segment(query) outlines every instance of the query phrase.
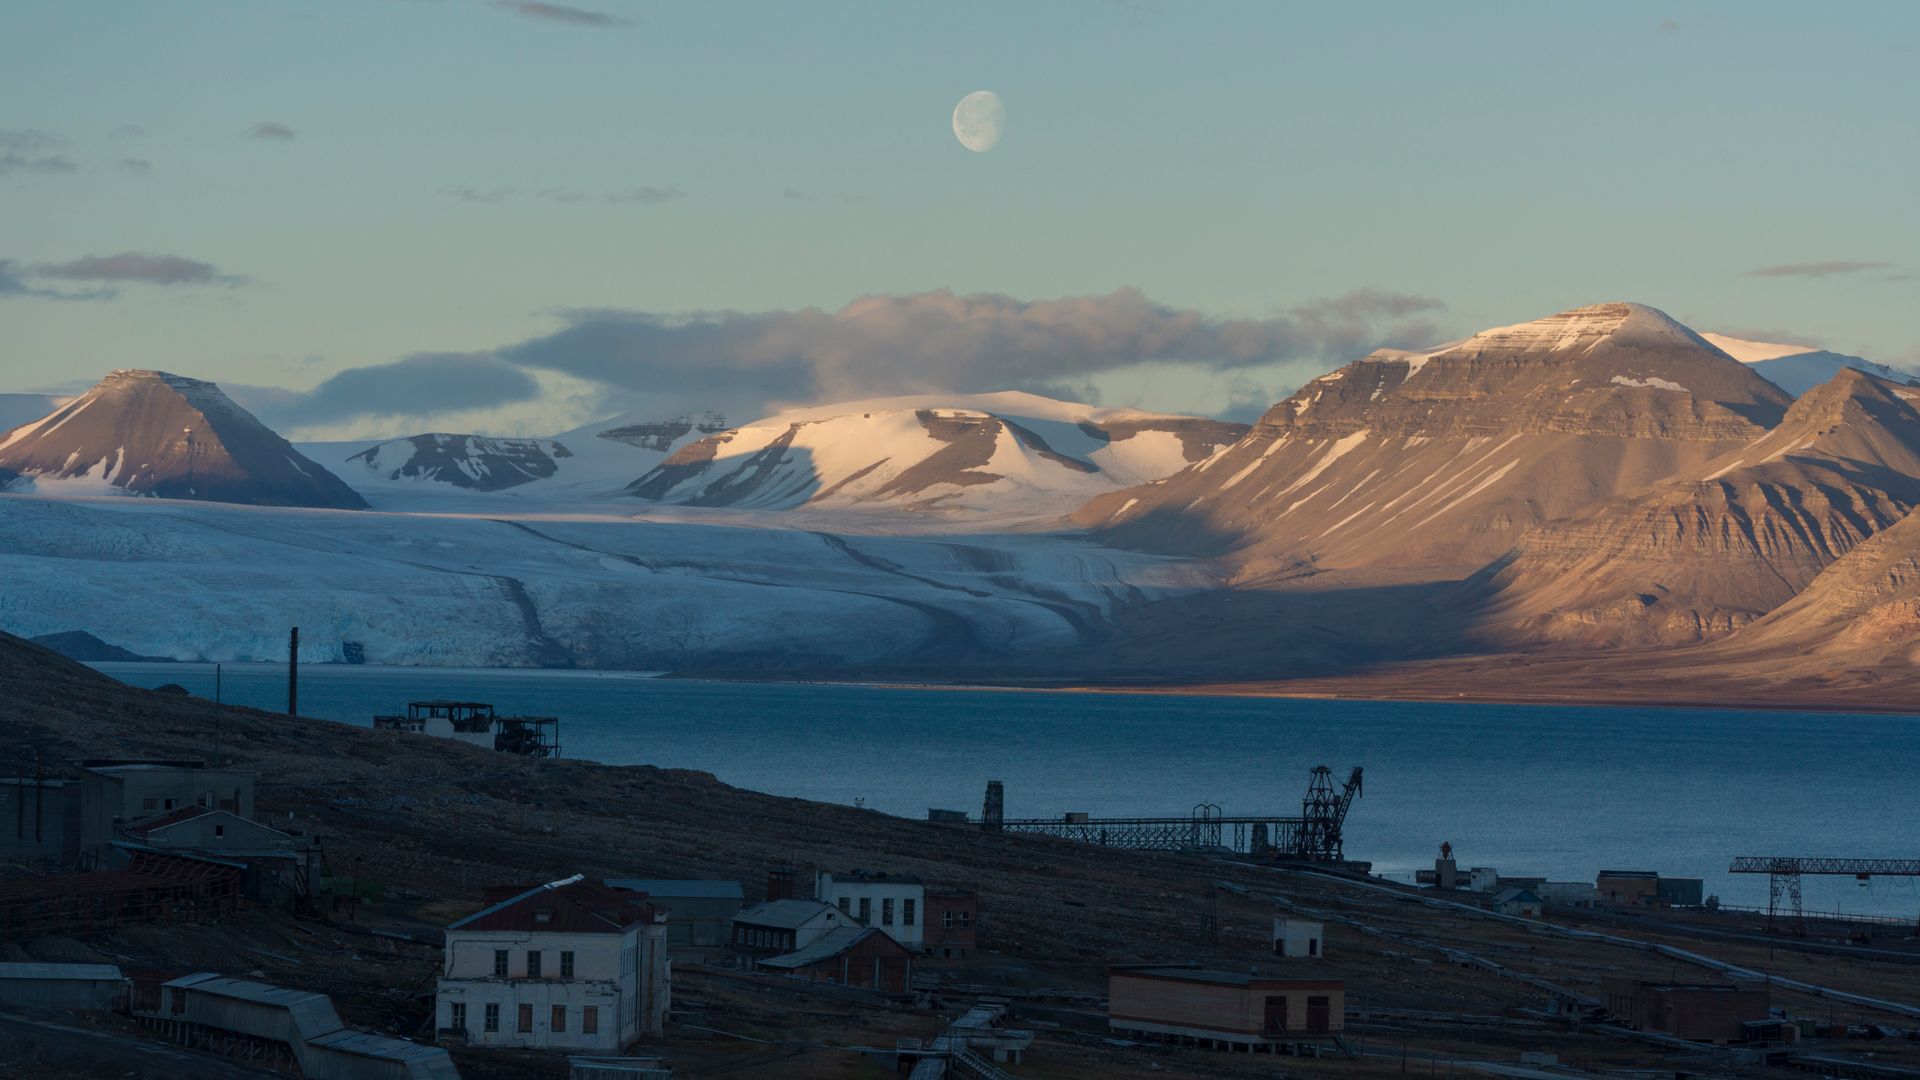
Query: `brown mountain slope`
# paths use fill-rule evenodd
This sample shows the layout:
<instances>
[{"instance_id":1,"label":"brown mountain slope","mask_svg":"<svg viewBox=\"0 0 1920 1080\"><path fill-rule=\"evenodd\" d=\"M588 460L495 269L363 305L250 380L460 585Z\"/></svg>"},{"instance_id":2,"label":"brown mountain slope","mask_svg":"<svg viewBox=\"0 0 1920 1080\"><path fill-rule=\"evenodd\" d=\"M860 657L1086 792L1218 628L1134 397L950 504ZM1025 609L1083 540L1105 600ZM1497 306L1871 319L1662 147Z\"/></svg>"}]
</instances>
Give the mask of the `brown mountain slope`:
<instances>
[{"instance_id":1,"label":"brown mountain slope","mask_svg":"<svg viewBox=\"0 0 1920 1080\"><path fill-rule=\"evenodd\" d=\"M1240 442L1164 481L1097 498L1076 514L1076 521L1120 545L1182 554L1235 554L1244 581L1309 566L1318 569L1410 567L1463 576L1507 551L1525 529L1699 466L1756 438L1781 419L1789 397L1659 311L1641 305L1612 303L1581 308L1516 326L1497 328L1425 354L1384 349L1310 383L1271 410Z\"/></svg>"},{"instance_id":2,"label":"brown mountain slope","mask_svg":"<svg viewBox=\"0 0 1920 1080\"><path fill-rule=\"evenodd\" d=\"M1752 443L1703 465L1699 472L1535 528L1474 584L1485 589L1485 632L1507 646L1557 641L1599 646L1687 644L1728 634L1791 598L1826 568L1869 537L1902 519L1920 500L1920 414L1912 404L1920 392L1848 368L1796 401L1779 427Z\"/></svg>"},{"instance_id":3,"label":"brown mountain slope","mask_svg":"<svg viewBox=\"0 0 1920 1080\"><path fill-rule=\"evenodd\" d=\"M27 482L50 493L68 490L277 506L365 509L367 504L339 478L309 459L235 403L212 383L157 371L123 370L112 372L91 390L39 421L17 428L0 440L0 486Z\"/></svg>"}]
</instances>

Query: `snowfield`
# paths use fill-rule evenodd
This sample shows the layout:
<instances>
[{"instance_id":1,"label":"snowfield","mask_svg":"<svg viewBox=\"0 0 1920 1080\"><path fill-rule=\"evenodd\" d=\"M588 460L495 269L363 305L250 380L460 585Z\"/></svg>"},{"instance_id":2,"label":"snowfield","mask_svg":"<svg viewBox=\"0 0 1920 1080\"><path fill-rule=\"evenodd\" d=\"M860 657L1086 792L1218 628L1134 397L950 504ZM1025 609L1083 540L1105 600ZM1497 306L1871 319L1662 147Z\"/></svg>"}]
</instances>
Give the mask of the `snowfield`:
<instances>
[{"instance_id":1,"label":"snowfield","mask_svg":"<svg viewBox=\"0 0 1920 1080\"><path fill-rule=\"evenodd\" d=\"M924 530L909 536L827 530L828 522L807 515L585 508L504 507L488 512L400 513L265 508L141 498L56 498L0 494L0 628L26 636L80 629L144 655L215 661L281 658L289 625L301 627L304 659L332 662L357 642L368 663L463 666L565 665L657 670L707 666L778 669L963 663L1100 639L1119 606L1213 584L1202 565L1103 548L1068 534L982 535Z\"/></svg>"}]
</instances>

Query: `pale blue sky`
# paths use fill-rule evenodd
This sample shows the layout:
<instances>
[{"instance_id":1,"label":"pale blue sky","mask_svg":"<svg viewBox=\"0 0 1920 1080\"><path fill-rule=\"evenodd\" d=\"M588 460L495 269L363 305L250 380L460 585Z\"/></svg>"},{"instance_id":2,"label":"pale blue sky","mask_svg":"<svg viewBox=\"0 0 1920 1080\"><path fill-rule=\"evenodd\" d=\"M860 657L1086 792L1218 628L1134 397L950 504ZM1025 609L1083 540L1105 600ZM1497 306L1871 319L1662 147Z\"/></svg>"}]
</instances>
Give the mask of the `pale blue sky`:
<instances>
[{"instance_id":1,"label":"pale blue sky","mask_svg":"<svg viewBox=\"0 0 1920 1080\"><path fill-rule=\"evenodd\" d=\"M1887 362L1920 364L1920 4L1731 3L722 3L585 0L566 6L458 0L14 1L0 11L0 223L0 391L62 385L122 366L152 366L234 383L308 389L334 373L423 353L486 353L558 331L571 308L646 312L836 310L864 294L1001 293L1021 301L1104 295L1128 286L1182 317L1297 321L1314 301L1366 289L1431 299L1441 306L1376 315L1379 335L1463 332L1604 299L1647 301L1703 329L1789 334ZM1219 411L1234 397L1275 397L1306 371L1350 359L1340 334L1223 371L1201 355L1141 368L1138 345L1038 373L1034 379L1145 407ZM650 402L645 357L612 385L561 379L574 398L500 419L521 427L564 413ZM1006 101L1006 137L988 154L967 153L947 129L955 101L985 87ZM127 279L196 273L167 267L99 272L73 261L128 252L170 255L216 268L174 285ZM977 365L945 368L938 350L911 358L913 383L979 390ZM733 363L708 350L657 377L666 403L688 363ZM1757 268L1829 263L1824 274L1751 275ZM284 125L291 139L249 136L259 124Z\"/></svg>"}]
</instances>

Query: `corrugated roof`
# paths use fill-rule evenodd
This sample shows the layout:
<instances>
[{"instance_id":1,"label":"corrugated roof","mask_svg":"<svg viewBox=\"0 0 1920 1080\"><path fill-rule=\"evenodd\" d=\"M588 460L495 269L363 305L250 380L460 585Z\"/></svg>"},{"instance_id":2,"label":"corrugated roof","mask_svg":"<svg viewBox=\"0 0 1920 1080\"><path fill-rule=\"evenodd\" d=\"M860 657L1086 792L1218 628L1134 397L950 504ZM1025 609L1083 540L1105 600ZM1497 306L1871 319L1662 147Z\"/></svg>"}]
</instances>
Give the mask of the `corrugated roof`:
<instances>
[{"instance_id":1,"label":"corrugated roof","mask_svg":"<svg viewBox=\"0 0 1920 1080\"><path fill-rule=\"evenodd\" d=\"M1492 902L1496 904L1519 900L1541 903L1540 897L1530 889L1517 887L1503 890L1494 895Z\"/></svg>"},{"instance_id":2,"label":"corrugated roof","mask_svg":"<svg viewBox=\"0 0 1920 1080\"><path fill-rule=\"evenodd\" d=\"M308 1039L310 1044L337 1051L386 1060L409 1062L448 1059L447 1051L441 1047L424 1045L397 1038L349 1029L343 1029Z\"/></svg>"},{"instance_id":3,"label":"corrugated roof","mask_svg":"<svg viewBox=\"0 0 1920 1080\"><path fill-rule=\"evenodd\" d=\"M874 935L888 937L876 928L857 926L846 926L829 931L807 946L790 953L757 961L759 966L787 969L797 969L839 956L855 947ZM905 953L905 948L893 942L895 949ZM890 936L887 941L892 943Z\"/></svg>"},{"instance_id":4,"label":"corrugated roof","mask_svg":"<svg viewBox=\"0 0 1920 1080\"><path fill-rule=\"evenodd\" d=\"M607 886L624 891L643 892L654 898L692 898L743 899L744 893L740 881L724 880L658 879L604 879Z\"/></svg>"},{"instance_id":5,"label":"corrugated roof","mask_svg":"<svg viewBox=\"0 0 1920 1080\"><path fill-rule=\"evenodd\" d=\"M765 902L740 913L733 920L755 926L783 929L797 929L825 913L845 919L850 923L858 924L856 920L836 907L817 900L781 899Z\"/></svg>"},{"instance_id":6,"label":"corrugated roof","mask_svg":"<svg viewBox=\"0 0 1920 1080\"><path fill-rule=\"evenodd\" d=\"M163 812L147 819L139 820L127 826L129 832L140 834L182 823L215 812L195 803L172 810Z\"/></svg>"},{"instance_id":7,"label":"corrugated roof","mask_svg":"<svg viewBox=\"0 0 1920 1080\"><path fill-rule=\"evenodd\" d=\"M241 1001L286 1011L296 1032L306 1041L340 1030L344 1026L327 995L207 973L199 973L164 983L164 987L187 987L195 993Z\"/></svg>"},{"instance_id":8,"label":"corrugated roof","mask_svg":"<svg viewBox=\"0 0 1920 1080\"><path fill-rule=\"evenodd\" d=\"M653 921L654 908L579 874L532 888L485 908L450 925L447 930L592 933L622 933L628 928Z\"/></svg>"},{"instance_id":9,"label":"corrugated roof","mask_svg":"<svg viewBox=\"0 0 1920 1080\"><path fill-rule=\"evenodd\" d=\"M116 965L52 963L0 963L0 980L19 979L31 979L85 981L117 981L123 978L121 971Z\"/></svg>"}]
</instances>

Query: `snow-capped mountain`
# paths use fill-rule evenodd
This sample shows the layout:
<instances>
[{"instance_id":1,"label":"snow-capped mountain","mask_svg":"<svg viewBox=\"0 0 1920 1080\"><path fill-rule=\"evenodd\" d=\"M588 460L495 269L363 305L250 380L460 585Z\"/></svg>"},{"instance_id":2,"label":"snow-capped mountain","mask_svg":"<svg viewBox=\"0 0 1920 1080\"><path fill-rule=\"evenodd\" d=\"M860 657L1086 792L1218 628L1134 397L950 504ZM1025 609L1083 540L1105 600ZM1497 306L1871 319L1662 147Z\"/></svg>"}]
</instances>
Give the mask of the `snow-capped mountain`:
<instances>
[{"instance_id":1,"label":"snow-capped mountain","mask_svg":"<svg viewBox=\"0 0 1920 1080\"><path fill-rule=\"evenodd\" d=\"M0 441L18 426L42 419L71 401L72 397L41 394L11 393L0 393Z\"/></svg>"},{"instance_id":2,"label":"snow-capped mountain","mask_svg":"<svg viewBox=\"0 0 1920 1080\"><path fill-rule=\"evenodd\" d=\"M434 433L388 441L354 455L347 460L384 479L445 483L457 487L486 493L554 477L572 452L556 440L497 438L483 436Z\"/></svg>"},{"instance_id":3,"label":"snow-capped mountain","mask_svg":"<svg viewBox=\"0 0 1920 1080\"><path fill-rule=\"evenodd\" d=\"M365 509L365 501L329 471L306 457L232 401L213 383L150 370L113 371L91 390L39 420L14 428L0 443L0 484L14 491L30 490L43 494L123 494L274 506Z\"/></svg>"},{"instance_id":4,"label":"snow-capped mountain","mask_svg":"<svg viewBox=\"0 0 1920 1080\"><path fill-rule=\"evenodd\" d=\"M1911 373L1858 357L1800 345L1751 341L1714 333L1702 333L1703 338L1796 397L1829 380L1840 370L1854 369L1894 382L1909 385L1920 385L1920 378Z\"/></svg>"},{"instance_id":5,"label":"snow-capped mountain","mask_svg":"<svg viewBox=\"0 0 1920 1080\"><path fill-rule=\"evenodd\" d=\"M1779 389L1655 308L1608 302L1492 330L1428 351L1382 350L1313 381L1271 409L1244 439L1167 479L1092 500L1075 519L1123 545L1187 555L1239 552L1245 576L1297 572L1300 568L1445 567L1471 571L1508 550L1527 528L1686 470L1748 443L1779 421L1791 399Z\"/></svg>"},{"instance_id":6,"label":"snow-capped mountain","mask_svg":"<svg viewBox=\"0 0 1920 1080\"><path fill-rule=\"evenodd\" d=\"M841 403L785 412L686 444L627 489L634 496L667 503L761 509L845 508L1056 517L1091 496L1166 476L1207 457L1245 432L1245 425L1207 419L1087 406L1017 392L976 395L908 396Z\"/></svg>"}]
</instances>

